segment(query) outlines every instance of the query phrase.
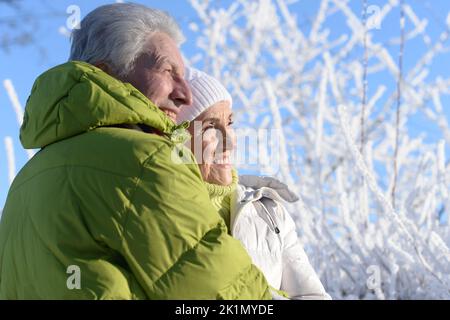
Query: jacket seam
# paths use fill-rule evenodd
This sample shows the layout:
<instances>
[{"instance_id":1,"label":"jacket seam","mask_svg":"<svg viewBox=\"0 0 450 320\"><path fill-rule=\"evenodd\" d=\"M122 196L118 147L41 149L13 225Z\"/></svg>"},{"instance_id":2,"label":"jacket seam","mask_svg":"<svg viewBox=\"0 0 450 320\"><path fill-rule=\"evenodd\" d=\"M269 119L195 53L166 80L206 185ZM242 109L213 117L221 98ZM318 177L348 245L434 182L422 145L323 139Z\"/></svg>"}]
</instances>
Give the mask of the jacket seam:
<instances>
[{"instance_id":1,"label":"jacket seam","mask_svg":"<svg viewBox=\"0 0 450 320\"><path fill-rule=\"evenodd\" d=\"M72 165L62 164L64 165L60 165L44 169L38 172L16 186L14 186L10 189L10 193L16 192L19 189L24 185L31 181L31 180L48 171L49 171L60 168L85 168L101 172L106 173L117 176L126 177L130 177L126 175L116 172L110 171L96 167L89 166L85 165Z\"/></svg>"}]
</instances>

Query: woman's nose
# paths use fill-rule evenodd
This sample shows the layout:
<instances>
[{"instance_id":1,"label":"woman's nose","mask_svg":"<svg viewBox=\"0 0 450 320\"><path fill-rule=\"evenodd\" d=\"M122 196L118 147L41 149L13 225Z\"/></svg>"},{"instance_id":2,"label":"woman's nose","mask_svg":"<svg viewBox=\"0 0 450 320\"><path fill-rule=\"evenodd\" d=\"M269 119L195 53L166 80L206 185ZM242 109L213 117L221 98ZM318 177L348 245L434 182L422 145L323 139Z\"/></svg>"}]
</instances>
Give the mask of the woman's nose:
<instances>
[{"instance_id":1,"label":"woman's nose","mask_svg":"<svg viewBox=\"0 0 450 320\"><path fill-rule=\"evenodd\" d=\"M229 150L231 151L235 149L236 145L236 137L235 133L233 129L227 129L224 135L224 151Z\"/></svg>"}]
</instances>

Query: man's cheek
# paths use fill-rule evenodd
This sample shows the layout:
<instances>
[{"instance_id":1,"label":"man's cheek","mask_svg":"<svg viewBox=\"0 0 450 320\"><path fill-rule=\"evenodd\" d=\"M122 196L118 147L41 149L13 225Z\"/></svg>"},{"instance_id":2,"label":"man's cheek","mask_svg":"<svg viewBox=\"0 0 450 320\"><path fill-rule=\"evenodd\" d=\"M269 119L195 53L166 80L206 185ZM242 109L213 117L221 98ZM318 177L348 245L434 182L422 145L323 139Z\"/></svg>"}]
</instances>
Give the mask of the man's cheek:
<instances>
[{"instance_id":1,"label":"man's cheek","mask_svg":"<svg viewBox=\"0 0 450 320\"><path fill-rule=\"evenodd\" d=\"M158 78L159 77L154 77L150 79L148 83L149 83L147 92L147 96L152 102L158 106L159 106L168 99L168 95L165 91L163 86Z\"/></svg>"}]
</instances>

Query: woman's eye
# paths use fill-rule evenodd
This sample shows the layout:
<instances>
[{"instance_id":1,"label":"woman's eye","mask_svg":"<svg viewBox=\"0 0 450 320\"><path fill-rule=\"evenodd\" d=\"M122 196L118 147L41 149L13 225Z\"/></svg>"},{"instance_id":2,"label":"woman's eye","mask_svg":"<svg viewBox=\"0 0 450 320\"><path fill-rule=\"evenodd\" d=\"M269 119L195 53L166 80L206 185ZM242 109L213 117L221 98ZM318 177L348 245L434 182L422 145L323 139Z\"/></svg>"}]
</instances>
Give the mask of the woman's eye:
<instances>
[{"instance_id":1,"label":"woman's eye","mask_svg":"<svg viewBox=\"0 0 450 320\"><path fill-rule=\"evenodd\" d=\"M210 129L214 129L215 127L216 126L212 123L207 125L203 128L203 132L205 132Z\"/></svg>"},{"instance_id":2,"label":"woman's eye","mask_svg":"<svg viewBox=\"0 0 450 320\"><path fill-rule=\"evenodd\" d=\"M228 124L228 126L232 126L234 123L234 121L230 121Z\"/></svg>"}]
</instances>

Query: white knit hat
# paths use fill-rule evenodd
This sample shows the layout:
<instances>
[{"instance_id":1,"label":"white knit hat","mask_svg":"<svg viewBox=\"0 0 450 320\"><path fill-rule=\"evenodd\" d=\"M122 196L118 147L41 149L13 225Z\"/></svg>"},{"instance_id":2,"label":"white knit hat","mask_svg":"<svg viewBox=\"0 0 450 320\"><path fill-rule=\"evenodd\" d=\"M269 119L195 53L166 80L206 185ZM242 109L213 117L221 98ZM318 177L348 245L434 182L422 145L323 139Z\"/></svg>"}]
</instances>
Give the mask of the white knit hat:
<instances>
[{"instance_id":1,"label":"white knit hat","mask_svg":"<svg viewBox=\"0 0 450 320\"><path fill-rule=\"evenodd\" d=\"M180 110L177 116L177 122L180 123L183 121L191 121L193 120L204 111L216 103L222 101L230 101L230 109L232 106L232 100L231 96L224 86L216 79L201 71L187 66L185 74L185 79L189 84L192 94L193 103L189 106L184 105L180 107Z\"/></svg>"}]
</instances>

